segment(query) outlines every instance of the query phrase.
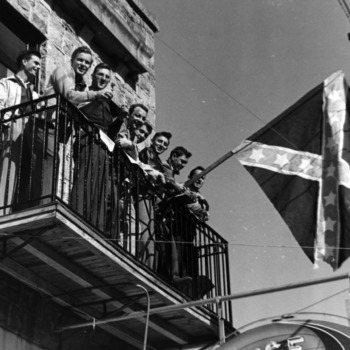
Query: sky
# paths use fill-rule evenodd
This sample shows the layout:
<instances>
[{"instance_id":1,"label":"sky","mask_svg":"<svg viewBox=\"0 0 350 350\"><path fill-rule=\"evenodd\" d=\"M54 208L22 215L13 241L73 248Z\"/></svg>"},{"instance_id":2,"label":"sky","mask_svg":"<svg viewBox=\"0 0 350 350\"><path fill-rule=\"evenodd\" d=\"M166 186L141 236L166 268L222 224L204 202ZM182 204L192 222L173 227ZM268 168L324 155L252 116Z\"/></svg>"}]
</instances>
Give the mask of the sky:
<instances>
[{"instance_id":1,"label":"sky","mask_svg":"<svg viewBox=\"0 0 350 350\"><path fill-rule=\"evenodd\" d=\"M173 136L169 150L162 158L166 159L173 146L182 145L194 154L178 180L186 180L189 171L198 164L207 167L293 104L301 97L337 70L342 70L350 80L350 44L347 35L350 30L350 23L336 0L143 0L143 4L157 19L161 30L156 35L155 71L156 75L156 129L171 131ZM305 281L331 277L348 272L350 268L350 260L334 273L330 266L320 261L316 269L298 246L291 233L279 215L257 184L234 156L207 176L202 192L210 204L210 225L229 242L231 286L232 294ZM302 309L311 312L331 313L345 317L350 285L348 280L237 300L233 302L234 327L239 328L259 319L295 312Z\"/></svg>"}]
</instances>

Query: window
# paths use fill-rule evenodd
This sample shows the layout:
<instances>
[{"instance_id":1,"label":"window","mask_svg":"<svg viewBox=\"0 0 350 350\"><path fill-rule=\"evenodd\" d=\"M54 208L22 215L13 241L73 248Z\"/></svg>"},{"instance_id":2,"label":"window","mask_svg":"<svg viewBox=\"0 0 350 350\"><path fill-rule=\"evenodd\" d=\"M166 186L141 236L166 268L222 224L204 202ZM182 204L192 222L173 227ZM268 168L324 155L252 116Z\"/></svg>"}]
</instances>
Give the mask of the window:
<instances>
[{"instance_id":1,"label":"window","mask_svg":"<svg viewBox=\"0 0 350 350\"><path fill-rule=\"evenodd\" d=\"M19 12L13 8L11 4L5 1L0 1L0 78L7 77L17 70L16 61L19 52L29 49L38 49L40 44L46 39L44 35L24 17Z\"/></svg>"},{"instance_id":2,"label":"window","mask_svg":"<svg viewBox=\"0 0 350 350\"><path fill-rule=\"evenodd\" d=\"M16 70L16 64L15 60L19 52L26 49L26 44L22 41L13 33L2 23L0 21L0 44L1 42L0 49L0 77L4 77L8 76Z\"/></svg>"}]
</instances>

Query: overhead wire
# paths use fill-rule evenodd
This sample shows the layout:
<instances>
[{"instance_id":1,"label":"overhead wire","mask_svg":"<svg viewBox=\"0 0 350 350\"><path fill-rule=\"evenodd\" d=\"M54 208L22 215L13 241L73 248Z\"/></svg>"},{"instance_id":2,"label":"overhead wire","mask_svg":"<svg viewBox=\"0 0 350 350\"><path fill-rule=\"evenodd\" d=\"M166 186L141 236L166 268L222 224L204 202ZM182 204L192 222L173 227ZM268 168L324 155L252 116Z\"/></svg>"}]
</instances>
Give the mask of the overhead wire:
<instances>
[{"instance_id":1,"label":"overhead wire","mask_svg":"<svg viewBox=\"0 0 350 350\"><path fill-rule=\"evenodd\" d=\"M267 248L290 249L301 249L299 248L308 249L313 249L313 246L297 245L284 245L262 244L233 243L225 242L211 242L210 245L213 246L241 247L254 248ZM137 239L124 239L101 237L77 237L63 236L59 236L59 240L86 241L94 241L121 243L125 242L130 243L138 243L144 241ZM0 238L6 238L6 237L10 239L14 237L25 238L30 238L33 236L24 234L19 235L6 234L0 233ZM165 240L151 240L155 243L168 244L173 244L173 241ZM178 241L177 239L176 243L180 244L189 245L193 245L193 242L185 241ZM333 250L350 250L350 246L349 248L332 247ZM42 238L37 237L38 241Z\"/></svg>"},{"instance_id":2,"label":"overhead wire","mask_svg":"<svg viewBox=\"0 0 350 350\"><path fill-rule=\"evenodd\" d=\"M211 78L194 64L190 61L182 54L175 49L166 42L158 35L155 35L156 39L191 67L199 74L213 85L220 91L225 95L258 120L266 127L267 126L283 139L290 145L299 151L303 153L306 158L309 156L310 161L311 159L310 165L318 161L307 154L307 153L300 150L299 146L295 144L288 139L283 135L271 126L261 118L249 108L228 92L218 84ZM232 151L232 156L242 151L251 145L254 141L247 139L248 143L247 143L242 147L240 149L238 144ZM327 169L327 165L322 165L323 170ZM318 176L321 181L322 175ZM332 83L331 80L328 84ZM301 174L301 171L298 172ZM338 180L340 179L336 178Z\"/></svg>"},{"instance_id":3,"label":"overhead wire","mask_svg":"<svg viewBox=\"0 0 350 350\"><path fill-rule=\"evenodd\" d=\"M339 291L335 293L321 299L298 310L293 312L293 314L297 314L303 312L303 311L315 306L339 295L349 290L349 288L345 288L345 289Z\"/></svg>"},{"instance_id":4,"label":"overhead wire","mask_svg":"<svg viewBox=\"0 0 350 350\"><path fill-rule=\"evenodd\" d=\"M346 1L347 0L337 0L339 4L349 21L350 21L350 9Z\"/></svg>"}]
</instances>

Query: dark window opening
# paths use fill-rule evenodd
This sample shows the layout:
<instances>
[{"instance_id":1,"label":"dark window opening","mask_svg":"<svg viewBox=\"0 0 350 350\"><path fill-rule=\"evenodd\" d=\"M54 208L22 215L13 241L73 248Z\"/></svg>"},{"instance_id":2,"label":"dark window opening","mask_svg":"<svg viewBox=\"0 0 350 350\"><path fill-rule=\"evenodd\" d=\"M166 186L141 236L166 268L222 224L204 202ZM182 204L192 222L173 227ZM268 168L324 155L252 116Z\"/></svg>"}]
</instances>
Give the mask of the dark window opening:
<instances>
[{"instance_id":1,"label":"dark window opening","mask_svg":"<svg viewBox=\"0 0 350 350\"><path fill-rule=\"evenodd\" d=\"M0 78L8 77L17 71L16 59L19 53L27 49L39 49L41 43L47 38L38 30L25 18L19 13L9 4L4 0L0 0ZM38 86L38 78L35 84L36 90Z\"/></svg>"},{"instance_id":2,"label":"dark window opening","mask_svg":"<svg viewBox=\"0 0 350 350\"><path fill-rule=\"evenodd\" d=\"M16 58L19 52L24 50L27 48L26 44L7 28L4 24L0 22L0 61L2 65L12 72L15 72L17 68L16 65ZM7 76L7 74L2 74L1 73L1 77ZM3 69L2 72L3 73Z\"/></svg>"}]
</instances>

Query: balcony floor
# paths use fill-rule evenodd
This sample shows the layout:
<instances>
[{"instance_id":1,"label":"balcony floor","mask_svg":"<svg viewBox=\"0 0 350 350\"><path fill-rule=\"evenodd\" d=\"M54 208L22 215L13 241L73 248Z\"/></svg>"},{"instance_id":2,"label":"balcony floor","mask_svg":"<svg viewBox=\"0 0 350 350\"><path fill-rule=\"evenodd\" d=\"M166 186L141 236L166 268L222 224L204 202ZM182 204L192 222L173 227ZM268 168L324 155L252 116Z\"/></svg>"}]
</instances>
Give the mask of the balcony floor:
<instances>
[{"instance_id":1,"label":"balcony floor","mask_svg":"<svg viewBox=\"0 0 350 350\"><path fill-rule=\"evenodd\" d=\"M56 302L71 309L88 321L97 320L112 316L122 316L135 311L145 311L147 306L145 292L135 285L141 284L148 290L151 300L151 309L190 301L172 286L164 282L154 273L137 261L120 247L111 242L73 213L64 204L54 203L49 205L0 217L0 233L3 238L3 248L0 260L0 268L31 287L48 295ZM148 349L173 349L190 344L203 343L217 340L219 335L217 318L202 306L189 309L158 314L150 316L148 335ZM142 349L145 324L145 317L99 325L106 331L137 349ZM226 333L232 332L234 328L226 324Z\"/></svg>"}]
</instances>

